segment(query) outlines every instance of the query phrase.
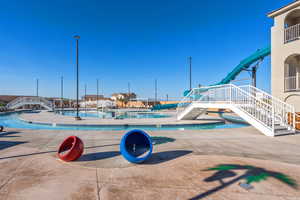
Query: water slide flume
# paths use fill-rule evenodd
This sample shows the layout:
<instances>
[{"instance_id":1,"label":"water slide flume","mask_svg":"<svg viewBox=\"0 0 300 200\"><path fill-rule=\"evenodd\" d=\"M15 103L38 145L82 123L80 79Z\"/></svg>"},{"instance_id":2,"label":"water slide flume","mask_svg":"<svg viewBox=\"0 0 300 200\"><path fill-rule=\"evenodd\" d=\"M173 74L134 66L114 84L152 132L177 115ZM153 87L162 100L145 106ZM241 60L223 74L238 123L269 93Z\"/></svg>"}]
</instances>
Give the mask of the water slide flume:
<instances>
[{"instance_id":1,"label":"water slide flume","mask_svg":"<svg viewBox=\"0 0 300 200\"><path fill-rule=\"evenodd\" d=\"M268 47L261 49L257 50L257 51L241 61L228 75L219 82L215 84L209 85L212 86L219 85L228 84L236 78L242 71L247 69L254 63L260 60L264 60L263 59L271 54L271 48L269 45ZM166 104L162 105L156 105L151 109L154 110L159 110L166 109L177 108L178 104ZM184 96L186 96L192 91L187 90L184 92Z\"/></svg>"},{"instance_id":2,"label":"water slide flume","mask_svg":"<svg viewBox=\"0 0 300 200\"><path fill-rule=\"evenodd\" d=\"M227 84L234 80L243 70L247 69L254 63L260 60L263 60L265 57L270 55L271 53L271 48L270 46L265 48L257 50L256 52L252 54L248 57L242 60L227 76L219 82L215 84L214 84L210 86L218 85Z\"/></svg>"}]
</instances>

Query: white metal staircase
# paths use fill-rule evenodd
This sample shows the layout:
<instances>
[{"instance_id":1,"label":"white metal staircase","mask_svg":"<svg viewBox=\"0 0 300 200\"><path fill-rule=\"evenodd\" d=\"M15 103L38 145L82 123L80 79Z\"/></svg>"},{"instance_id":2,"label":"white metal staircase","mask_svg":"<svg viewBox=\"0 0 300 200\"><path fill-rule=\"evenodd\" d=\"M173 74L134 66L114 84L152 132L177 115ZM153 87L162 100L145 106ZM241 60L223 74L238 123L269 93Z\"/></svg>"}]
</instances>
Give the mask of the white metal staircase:
<instances>
[{"instance_id":1,"label":"white metal staircase","mask_svg":"<svg viewBox=\"0 0 300 200\"><path fill-rule=\"evenodd\" d=\"M268 136L272 136L295 133L295 110L293 106L286 103L255 87L249 85L243 86L238 86L231 84L224 85L197 88L193 89L187 96L182 99L177 108L177 120L190 119L195 119L206 111L207 108L211 108L230 109L241 117L250 124L266 135Z\"/></svg>"},{"instance_id":2,"label":"white metal staircase","mask_svg":"<svg viewBox=\"0 0 300 200\"><path fill-rule=\"evenodd\" d=\"M206 113L207 108L204 108L193 105L195 104L191 104L185 108L182 112L178 114L177 118L179 118L181 120L193 120L197 118L202 114Z\"/></svg>"},{"instance_id":3,"label":"white metal staircase","mask_svg":"<svg viewBox=\"0 0 300 200\"><path fill-rule=\"evenodd\" d=\"M6 107L9 109L16 109L21 107L25 105L39 105L43 107L48 110L53 110L53 106L52 102L49 101L42 97L18 97L7 104Z\"/></svg>"}]
</instances>

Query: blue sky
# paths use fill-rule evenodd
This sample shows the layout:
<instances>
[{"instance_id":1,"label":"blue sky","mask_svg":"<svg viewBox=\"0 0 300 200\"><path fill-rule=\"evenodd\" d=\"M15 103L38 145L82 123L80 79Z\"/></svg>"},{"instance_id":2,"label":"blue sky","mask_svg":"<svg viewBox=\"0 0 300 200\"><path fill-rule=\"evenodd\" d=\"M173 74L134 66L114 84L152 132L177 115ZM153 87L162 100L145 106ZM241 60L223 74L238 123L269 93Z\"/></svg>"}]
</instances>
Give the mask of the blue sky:
<instances>
[{"instance_id":1,"label":"blue sky","mask_svg":"<svg viewBox=\"0 0 300 200\"><path fill-rule=\"evenodd\" d=\"M87 84L89 94L96 92L96 78L100 80L105 96L115 92L126 92L129 81L133 91L137 93L139 97L154 97L154 80L158 79L158 97L165 97L167 93L171 97L180 97L183 91L188 88L188 56L193 56L193 86L211 84L220 80L228 73L244 58L258 49L268 46L270 42L270 29L274 21L265 15L270 11L278 8L292 1L290 0L220 0L216 1L206 0L127 0L112 0L108 1L94 0L83 1L73 0L31 0L7 1L1 0L0 12L0 94L12 94L35 95L35 79L40 79L40 96L60 96L60 77L65 76L65 96L73 98L75 94L75 44L72 36L76 33L80 35L80 89L82 95L84 90L84 84ZM270 91L270 58L266 58L258 71L258 87ZM248 73L243 73L239 78L249 77Z\"/></svg>"}]
</instances>

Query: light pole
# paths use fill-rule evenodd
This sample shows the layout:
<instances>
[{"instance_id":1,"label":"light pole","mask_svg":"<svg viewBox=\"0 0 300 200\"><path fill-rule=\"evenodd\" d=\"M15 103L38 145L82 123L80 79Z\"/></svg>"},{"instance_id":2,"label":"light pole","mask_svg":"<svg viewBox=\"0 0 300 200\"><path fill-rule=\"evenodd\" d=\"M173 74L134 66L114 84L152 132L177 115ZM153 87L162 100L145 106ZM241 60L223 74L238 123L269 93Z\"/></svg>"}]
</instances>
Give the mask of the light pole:
<instances>
[{"instance_id":1,"label":"light pole","mask_svg":"<svg viewBox=\"0 0 300 200\"><path fill-rule=\"evenodd\" d=\"M189 60L189 82L190 92L192 89L192 58L190 55Z\"/></svg>"},{"instance_id":2,"label":"light pole","mask_svg":"<svg viewBox=\"0 0 300 200\"><path fill-rule=\"evenodd\" d=\"M39 102L40 100L41 99L37 97L39 97L39 79L36 79L36 96L38 100ZM36 108L41 108L39 106Z\"/></svg>"},{"instance_id":3,"label":"light pole","mask_svg":"<svg viewBox=\"0 0 300 200\"><path fill-rule=\"evenodd\" d=\"M157 101L157 79L155 79L155 101L154 105L156 105Z\"/></svg>"},{"instance_id":4,"label":"light pole","mask_svg":"<svg viewBox=\"0 0 300 200\"><path fill-rule=\"evenodd\" d=\"M36 96L39 97L39 79L36 79Z\"/></svg>"},{"instance_id":5,"label":"light pole","mask_svg":"<svg viewBox=\"0 0 300 200\"><path fill-rule=\"evenodd\" d=\"M99 80L98 79L96 80L97 84L97 88L96 86L97 90L96 101L96 108L98 113L98 105L99 91Z\"/></svg>"},{"instance_id":6,"label":"light pole","mask_svg":"<svg viewBox=\"0 0 300 200\"><path fill-rule=\"evenodd\" d=\"M81 118L79 116L79 42L80 36L78 35L74 35L76 36L72 36L76 39L76 115L75 120L81 120Z\"/></svg>"},{"instance_id":7,"label":"light pole","mask_svg":"<svg viewBox=\"0 0 300 200\"><path fill-rule=\"evenodd\" d=\"M85 94L84 98L85 106L85 114L87 110L86 101L87 97L86 99L87 93L86 94L87 88L87 84L85 84Z\"/></svg>"},{"instance_id":8,"label":"light pole","mask_svg":"<svg viewBox=\"0 0 300 200\"><path fill-rule=\"evenodd\" d=\"M62 113L64 109L63 96L63 75L61 78L61 105Z\"/></svg>"},{"instance_id":9,"label":"light pole","mask_svg":"<svg viewBox=\"0 0 300 200\"><path fill-rule=\"evenodd\" d=\"M130 105L130 99L131 95L130 86L130 82L128 82L128 97L129 107Z\"/></svg>"}]
</instances>

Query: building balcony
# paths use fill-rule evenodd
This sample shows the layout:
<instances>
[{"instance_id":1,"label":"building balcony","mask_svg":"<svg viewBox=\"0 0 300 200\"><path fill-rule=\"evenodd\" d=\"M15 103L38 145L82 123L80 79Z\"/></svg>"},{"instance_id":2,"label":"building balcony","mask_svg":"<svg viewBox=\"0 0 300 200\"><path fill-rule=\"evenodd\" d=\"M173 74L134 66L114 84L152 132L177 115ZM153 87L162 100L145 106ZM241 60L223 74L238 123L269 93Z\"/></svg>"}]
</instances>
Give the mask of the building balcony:
<instances>
[{"instance_id":1,"label":"building balcony","mask_svg":"<svg viewBox=\"0 0 300 200\"><path fill-rule=\"evenodd\" d=\"M285 77L285 81L284 86L285 92L298 91L300 91L300 74L296 75L298 76L293 76Z\"/></svg>"},{"instance_id":2,"label":"building balcony","mask_svg":"<svg viewBox=\"0 0 300 200\"><path fill-rule=\"evenodd\" d=\"M284 34L284 43L288 43L299 39L300 37L300 24L295 24L295 25L287 27L286 29L285 27Z\"/></svg>"}]
</instances>

